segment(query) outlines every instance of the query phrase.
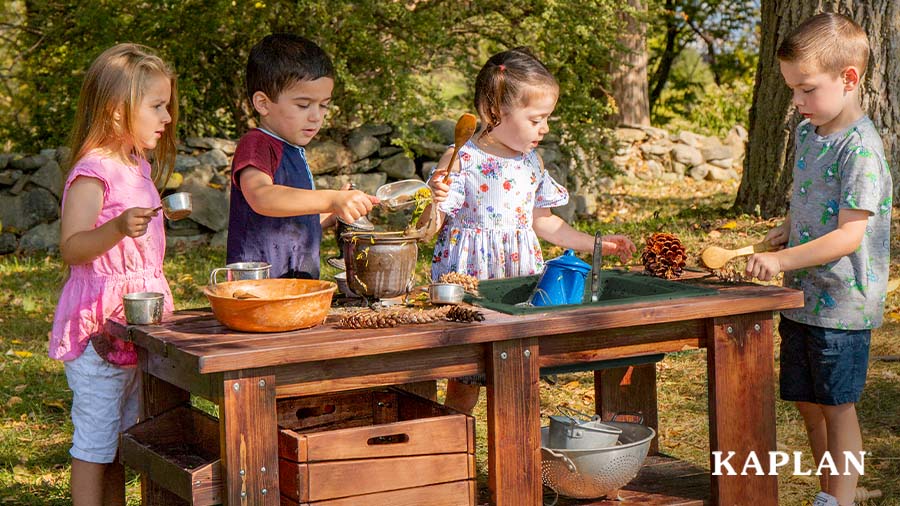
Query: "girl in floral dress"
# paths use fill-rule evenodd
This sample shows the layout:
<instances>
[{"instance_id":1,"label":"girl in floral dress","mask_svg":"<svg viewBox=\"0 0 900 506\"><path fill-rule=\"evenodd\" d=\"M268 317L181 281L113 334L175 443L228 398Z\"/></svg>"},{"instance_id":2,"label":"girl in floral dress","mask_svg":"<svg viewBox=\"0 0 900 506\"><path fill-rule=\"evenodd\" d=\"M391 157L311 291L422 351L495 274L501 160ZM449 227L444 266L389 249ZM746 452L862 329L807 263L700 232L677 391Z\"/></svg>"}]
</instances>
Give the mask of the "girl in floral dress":
<instances>
[{"instance_id":1,"label":"girl in floral dress","mask_svg":"<svg viewBox=\"0 0 900 506\"><path fill-rule=\"evenodd\" d=\"M443 225L435 245L431 278L437 280L443 273L458 272L485 279L532 275L542 272L544 264L539 238L559 246L585 252L593 251L594 237L575 229L549 210L568 203L568 192L549 174L535 148L549 131L548 120L554 109L559 95L559 85L544 65L525 48L516 48L493 55L477 75L475 86L475 104L483 129L461 148L458 159L452 159L452 149L447 149L429 181L437 211L438 226ZM477 401L479 379L464 378L449 381L446 404L468 413ZM603 237L602 254L614 254L625 260L635 252L635 245L622 234ZM451 180L448 186L442 181L449 170Z\"/></svg>"}]
</instances>

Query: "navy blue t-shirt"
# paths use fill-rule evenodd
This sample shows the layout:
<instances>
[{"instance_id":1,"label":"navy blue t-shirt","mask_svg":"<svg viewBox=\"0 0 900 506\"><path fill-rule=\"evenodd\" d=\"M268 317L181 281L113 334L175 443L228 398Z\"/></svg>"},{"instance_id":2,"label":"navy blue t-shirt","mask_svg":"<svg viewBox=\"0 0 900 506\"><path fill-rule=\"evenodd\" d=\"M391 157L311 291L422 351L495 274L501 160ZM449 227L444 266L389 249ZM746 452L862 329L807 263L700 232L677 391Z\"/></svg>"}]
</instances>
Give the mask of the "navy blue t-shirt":
<instances>
[{"instance_id":1,"label":"navy blue t-shirt","mask_svg":"<svg viewBox=\"0 0 900 506\"><path fill-rule=\"evenodd\" d=\"M270 276L274 278L304 278L319 279L320 245L322 233L319 214L290 217L269 217L258 214L250 207L240 188L240 171L247 167L253 167L269 175L275 184L296 188L312 190L314 186L303 148L290 144L258 129L253 129L240 139L233 158L227 250L227 263L250 261L263 261L271 264Z\"/></svg>"}]
</instances>

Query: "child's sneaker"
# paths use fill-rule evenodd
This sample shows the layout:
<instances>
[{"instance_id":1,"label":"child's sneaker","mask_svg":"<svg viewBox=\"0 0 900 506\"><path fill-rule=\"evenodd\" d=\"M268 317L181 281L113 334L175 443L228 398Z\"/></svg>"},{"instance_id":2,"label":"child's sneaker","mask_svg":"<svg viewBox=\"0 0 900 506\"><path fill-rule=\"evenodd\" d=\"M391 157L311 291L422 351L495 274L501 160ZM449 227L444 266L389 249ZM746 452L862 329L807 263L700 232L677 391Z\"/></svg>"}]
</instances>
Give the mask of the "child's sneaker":
<instances>
[{"instance_id":1,"label":"child's sneaker","mask_svg":"<svg viewBox=\"0 0 900 506\"><path fill-rule=\"evenodd\" d=\"M840 506L836 498L833 496L822 491L820 491L815 497L813 502L813 506Z\"/></svg>"}]
</instances>

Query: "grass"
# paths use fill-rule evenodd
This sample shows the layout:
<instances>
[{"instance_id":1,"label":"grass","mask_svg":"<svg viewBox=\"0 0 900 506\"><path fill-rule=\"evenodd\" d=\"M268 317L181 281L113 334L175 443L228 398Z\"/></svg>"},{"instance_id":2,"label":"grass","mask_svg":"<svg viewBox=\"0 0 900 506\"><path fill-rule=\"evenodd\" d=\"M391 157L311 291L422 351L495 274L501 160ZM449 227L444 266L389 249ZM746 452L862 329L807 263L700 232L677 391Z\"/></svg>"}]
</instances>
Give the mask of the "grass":
<instances>
[{"instance_id":1,"label":"grass","mask_svg":"<svg viewBox=\"0 0 900 506\"><path fill-rule=\"evenodd\" d=\"M62 272L58 256L0 256L0 505L68 505L69 448L72 428L68 415L71 399L61 363L47 358L47 339ZM582 230L629 234L640 247L644 237L655 231L675 232L694 255L710 244L732 247L756 241L776 222L728 212L737 188L736 182L716 183L687 181L676 185L630 181L604 194L597 220L578 224ZM860 486L882 490L885 497L865 503L874 506L900 506L900 390L900 362L881 361L875 357L900 355L900 292L889 296L885 325L873 334L868 382L858 409L868 456ZM661 451L708 469L708 442L705 351L674 353L658 364ZM200 290L212 268L224 265L224 252L216 250L169 251L165 267L178 309L207 305ZM542 382L542 412L549 416L560 403L588 412L594 404L591 373L560 375L554 387ZM778 449L808 453L805 433L798 412L789 403L776 402ZM788 469L779 478L781 504L796 505L810 499L818 488L814 477L793 477ZM483 481L488 463L483 444L486 434L484 394L475 411L480 448L476 461ZM131 475L127 494L130 506L139 504L139 480ZM426 282L430 249L421 247L419 281ZM337 252L332 234L327 232L323 247L323 259ZM561 249L552 246L545 249L547 259L560 254ZM900 276L900 263L893 261L892 276ZM334 275L334 270L323 263L323 277ZM894 244L893 251L900 252L900 244Z\"/></svg>"}]
</instances>

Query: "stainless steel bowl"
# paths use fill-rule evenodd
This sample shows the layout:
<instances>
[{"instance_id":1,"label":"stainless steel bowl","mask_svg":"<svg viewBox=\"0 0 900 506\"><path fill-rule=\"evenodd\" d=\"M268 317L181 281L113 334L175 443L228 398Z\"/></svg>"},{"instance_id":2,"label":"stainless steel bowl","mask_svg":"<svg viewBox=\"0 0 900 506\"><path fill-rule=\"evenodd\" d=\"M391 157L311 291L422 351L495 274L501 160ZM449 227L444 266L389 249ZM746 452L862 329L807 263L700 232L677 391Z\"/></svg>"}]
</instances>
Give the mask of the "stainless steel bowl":
<instances>
[{"instance_id":1,"label":"stainless steel bowl","mask_svg":"<svg viewBox=\"0 0 900 506\"><path fill-rule=\"evenodd\" d=\"M347 297L352 298L359 298L359 296L350 289L347 280L346 272L340 272L335 274L334 278L338 288L338 291Z\"/></svg>"},{"instance_id":2,"label":"stainless steel bowl","mask_svg":"<svg viewBox=\"0 0 900 506\"><path fill-rule=\"evenodd\" d=\"M139 292L135 293L130 293L123 296L123 304L125 316L127 323L137 325L159 324L161 322L164 302L162 293L156 292Z\"/></svg>"},{"instance_id":3,"label":"stainless steel bowl","mask_svg":"<svg viewBox=\"0 0 900 506\"><path fill-rule=\"evenodd\" d=\"M216 268L211 271L209 285L217 285L217 277L219 272L225 272L226 281L253 280L266 279L270 277L270 264L266 262L238 262L229 264L222 268Z\"/></svg>"},{"instance_id":4,"label":"stainless steel bowl","mask_svg":"<svg viewBox=\"0 0 900 506\"><path fill-rule=\"evenodd\" d=\"M429 295L431 303L436 304L458 304L462 302L464 294L464 289L462 285L451 283L434 283L429 286Z\"/></svg>"},{"instance_id":5,"label":"stainless steel bowl","mask_svg":"<svg viewBox=\"0 0 900 506\"><path fill-rule=\"evenodd\" d=\"M191 214L192 210L192 197L191 193L185 192L179 192L170 195L162 199L163 210L166 217L171 220L176 221L185 218Z\"/></svg>"}]
</instances>

